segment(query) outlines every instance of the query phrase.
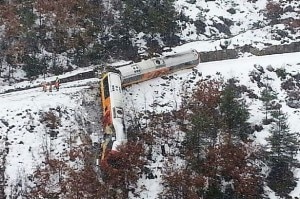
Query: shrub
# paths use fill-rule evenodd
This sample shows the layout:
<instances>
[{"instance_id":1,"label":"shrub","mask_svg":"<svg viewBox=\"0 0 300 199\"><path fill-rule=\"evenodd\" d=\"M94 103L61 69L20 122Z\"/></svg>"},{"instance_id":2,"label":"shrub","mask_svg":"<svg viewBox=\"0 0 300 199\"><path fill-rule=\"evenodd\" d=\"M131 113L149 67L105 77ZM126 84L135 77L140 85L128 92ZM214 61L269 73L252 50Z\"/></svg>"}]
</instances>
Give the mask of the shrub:
<instances>
[{"instance_id":1,"label":"shrub","mask_svg":"<svg viewBox=\"0 0 300 199\"><path fill-rule=\"evenodd\" d=\"M281 80L286 79L287 75L287 73L285 69L284 68L280 68L275 70L276 74Z\"/></svg>"},{"instance_id":2,"label":"shrub","mask_svg":"<svg viewBox=\"0 0 300 199\"><path fill-rule=\"evenodd\" d=\"M272 1L269 1L266 6L266 16L273 21L274 20L275 20L281 16L279 15L283 13L283 10L280 4L276 2Z\"/></svg>"}]
</instances>

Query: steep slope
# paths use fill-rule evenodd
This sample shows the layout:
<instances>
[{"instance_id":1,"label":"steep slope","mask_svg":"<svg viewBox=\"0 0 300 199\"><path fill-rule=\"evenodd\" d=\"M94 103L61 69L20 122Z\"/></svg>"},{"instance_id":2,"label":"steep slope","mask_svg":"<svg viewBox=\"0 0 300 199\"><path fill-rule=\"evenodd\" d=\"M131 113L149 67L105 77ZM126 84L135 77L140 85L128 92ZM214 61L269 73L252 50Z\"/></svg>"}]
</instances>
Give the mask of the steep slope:
<instances>
[{"instance_id":1,"label":"steep slope","mask_svg":"<svg viewBox=\"0 0 300 199\"><path fill-rule=\"evenodd\" d=\"M0 76L0 93L19 87L37 87L32 89L0 95L0 163L4 163L4 167L0 167L0 199L3 190L7 197L13 196L20 199L26 190L26 186L35 184L31 179L33 173L45 160L47 155L57 158L63 158L63 154L73 146L78 145L88 139L97 144L101 137L101 110L99 105L97 79L90 79L62 84L60 92L44 93L38 86L45 79L39 78L33 81L26 81L8 86L8 82ZM249 46L264 49L272 45L280 45L300 41L299 21L300 1L286 1L276 0L267 6L270 1L264 0L243 0L239 1L231 0L216 0L212 1L204 0L176 0L176 9L183 15L179 22L182 26L179 36L186 44L172 48L173 53L193 48L200 52L213 51L225 49L235 49L242 46ZM163 78L157 78L131 87L126 89L124 101L126 109L126 119L129 124L130 118L137 118L140 124L145 125L148 117L140 117L150 112L161 113L179 109L181 102L181 95L185 94L185 89L191 92L197 80L204 79L222 78L227 79L234 77L239 80L239 84L245 86L257 96L262 92L255 75L258 73L263 82L270 78L269 82L279 95L278 101L282 106L283 111L287 113L291 131L300 132L299 119L299 86L294 87L289 84L299 85L300 54L296 53L259 57L254 57L249 53L241 53L237 56L246 58L218 62L202 63L194 70L181 71ZM163 187L161 183L161 172L166 159L161 153L161 144L166 143L165 148L170 152L173 148L173 144L158 137L154 152L154 162L148 166L153 170L154 179L150 179L143 175L139 181L140 189L144 186L148 189L141 194L141 198L156 198ZM253 125L264 126L263 130L252 135L256 143L263 146L267 146L266 138L270 135L268 125L260 124L264 115L262 111L264 106L260 100L245 96L251 111L250 121ZM280 78L276 73L275 69L284 69L293 83ZM141 32L133 43L137 43L141 50L146 47ZM25 73L20 70L13 75L16 80L24 79ZM265 191L269 198L278 198L273 191L265 186ZM300 180L291 196L300 197ZM66 56L60 55L57 61L66 64ZM8 75L8 68L4 65L2 75ZM300 169L294 171L296 177L300 178ZM48 77L45 81L52 81L56 77ZM287 88L282 89L282 82L286 82ZM66 75L71 75L78 72L74 71ZM177 161L181 164L181 160L177 157ZM132 194L130 198L135 198Z\"/></svg>"},{"instance_id":2,"label":"steep slope","mask_svg":"<svg viewBox=\"0 0 300 199\"><path fill-rule=\"evenodd\" d=\"M6 179L5 188L7 196L21 194L25 186L32 184L30 177L32 173L45 159L46 154L59 158L73 146L80 144L88 137L95 142L99 141L101 134L100 117L101 111L98 105L97 88L97 79L89 79L81 81L63 84L59 92L44 92L39 88L2 95L1 100L1 142L5 143L6 153L6 163L5 173ZM236 78L256 95L260 95L261 90L258 86L258 82L254 81L249 75L252 71L264 71L261 76L272 78L271 85L279 94L279 99L284 111L288 113L290 126L292 131L299 131L300 127L297 121L300 117L298 109L290 108L286 103L288 96L286 90L282 90L280 79L275 72L266 69L271 66L275 69L283 67L290 76L296 76L300 68L299 53L286 54L258 57L253 57L206 63L200 63L196 69L197 73L193 70L180 71L165 78L158 78L127 88L124 92L125 96L124 101L126 109L127 120L131 117L139 118L141 124L145 123L145 119L140 117L140 113L155 111L155 113L166 112L179 108L184 87L192 89L196 80L217 78L221 76L225 78ZM153 169L156 178L150 179L140 178L140 186L145 185L148 190L141 193L144 198L156 198L162 188L159 184L161 170L166 159L161 155L160 144L166 141L157 139L157 147L154 153L154 163L148 166ZM253 125L261 125L263 114L257 114L257 110L262 109L262 102L257 99L246 97L252 113L250 121ZM255 139L258 144L266 145L265 139L269 134L267 125L262 132L255 132ZM296 188L291 195L295 196L299 195L300 189ZM269 198L276 198L271 196L272 192L270 192ZM295 174L299 175L298 169Z\"/></svg>"},{"instance_id":3,"label":"steep slope","mask_svg":"<svg viewBox=\"0 0 300 199\"><path fill-rule=\"evenodd\" d=\"M0 154L5 156L5 180L4 185L6 188L6 196L16 196L25 192L25 187L32 184L30 177L33 173L45 159L47 155L59 158L64 153L70 150L72 144L75 146L83 140L81 136L86 135L95 139L99 138L99 130L100 123L98 123L101 111L98 101L98 90L97 85L98 79L88 79L70 84L67 83L62 86L60 91L47 92L43 92L41 88L36 88L2 95L0 108L1 112L0 120L1 136L1 148L5 153Z\"/></svg>"},{"instance_id":4,"label":"steep slope","mask_svg":"<svg viewBox=\"0 0 300 199\"><path fill-rule=\"evenodd\" d=\"M254 126L263 126L263 130L255 131L253 135L256 144L264 147L268 147L266 139L270 134L269 132L270 126L261 124L265 116L264 113L263 103L258 98L252 96L260 96L263 88L260 86L260 82L252 75L260 72L260 76L262 83L267 81L278 95L278 101L282 106L283 112L288 114L288 122L290 126L291 132L299 132L300 128L298 121L300 117L299 106L295 108L288 106L289 96L289 91L282 88L282 83L288 79L283 80L276 74L275 70L280 69L285 69L289 77L295 77L299 74L300 64L299 53L286 54L257 57L253 57L206 63L200 63L196 69L192 71L191 70L181 71L172 75L167 78L157 78L128 88L125 93L126 97L125 100L127 109L128 121L135 117L142 126L146 126L149 119L148 112L157 114L162 113L166 113L180 108L182 97L194 89L196 82L200 80L219 79L227 79L234 78L238 80L238 84L246 87L249 91L248 95L242 97L246 99L251 114L249 123ZM168 157L174 157L174 151L177 151L175 143L180 142L181 138L163 140L159 135L155 141L157 145L154 150L154 162L148 167L153 169L154 178L150 179L142 178L140 183L150 190L150 195L148 191L143 193L144 198L157 198L157 194L164 189L162 186L157 186L161 179L161 174L164 170L164 164L168 161ZM273 192L266 187L265 190L269 198L277 198ZM299 190L300 182L291 195L294 196L299 196ZM167 156L163 155L161 149L160 145L164 145L168 154ZM182 164L179 157L175 157L177 164ZM177 135L180 131L174 129L173 135ZM295 173L299 177L298 168ZM297 89L299 94L299 87Z\"/></svg>"}]
</instances>

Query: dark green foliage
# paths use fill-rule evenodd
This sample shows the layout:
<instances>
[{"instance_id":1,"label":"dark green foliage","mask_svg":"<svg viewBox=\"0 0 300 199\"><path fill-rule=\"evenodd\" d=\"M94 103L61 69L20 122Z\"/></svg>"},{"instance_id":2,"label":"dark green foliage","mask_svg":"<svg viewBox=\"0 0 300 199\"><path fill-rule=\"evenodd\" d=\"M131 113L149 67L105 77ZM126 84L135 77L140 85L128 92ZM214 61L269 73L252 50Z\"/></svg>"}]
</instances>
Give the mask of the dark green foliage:
<instances>
[{"instance_id":1,"label":"dark green foliage","mask_svg":"<svg viewBox=\"0 0 300 199\"><path fill-rule=\"evenodd\" d=\"M295 178L291 170L297 163L296 155L300 148L300 144L298 140L299 134L290 132L289 127L287 124L287 117L280 109L272 114L275 120L272 127L271 132L272 133L268 140L270 144L270 150L267 157L268 163L271 169L267 179L268 180L268 184L279 196L286 197L288 193L294 189L296 185Z\"/></svg>"},{"instance_id":2,"label":"dark green foliage","mask_svg":"<svg viewBox=\"0 0 300 199\"><path fill-rule=\"evenodd\" d=\"M106 43L106 47L105 49L109 54L106 55L109 56L120 59L131 59L131 60L137 57L137 51L138 51L137 47L133 46L129 35L121 35L114 37Z\"/></svg>"},{"instance_id":3,"label":"dark green foliage","mask_svg":"<svg viewBox=\"0 0 300 199\"><path fill-rule=\"evenodd\" d=\"M57 75L62 74L64 70L63 66L59 65L55 65L50 68L50 72L55 75Z\"/></svg>"},{"instance_id":4,"label":"dark green foliage","mask_svg":"<svg viewBox=\"0 0 300 199\"><path fill-rule=\"evenodd\" d=\"M280 109L272 113L272 115L275 120L275 121L272 126L271 131L272 135L268 138L271 147L271 151L269 152L269 156L270 164L276 164L280 162L283 162L291 164L298 162L295 158L295 157L297 153L300 148L300 143L298 140L299 134L290 132L289 125L288 127L287 121L287 117Z\"/></svg>"},{"instance_id":5,"label":"dark green foliage","mask_svg":"<svg viewBox=\"0 0 300 199\"><path fill-rule=\"evenodd\" d=\"M216 121L211 117L210 117L203 112L203 114L199 113L191 118L191 122L193 126L192 130L186 134L185 141L185 145L188 152L191 156L187 156L189 164L193 170L197 172L201 172L202 169L199 166L203 161L206 148L213 145L216 142L218 129L215 125Z\"/></svg>"},{"instance_id":6,"label":"dark green foliage","mask_svg":"<svg viewBox=\"0 0 300 199\"><path fill-rule=\"evenodd\" d=\"M23 69L26 73L26 76L29 78L36 77L41 74L46 73L47 67L47 65L44 59L41 60L35 57L27 55L26 54L23 58L23 60L24 64Z\"/></svg>"},{"instance_id":7,"label":"dark green foliage","mask_svg":"<svg viewBox=\"0 0 300 199\"><path fill-rule=\"evenodd\" d=\"M193 94L192 99L186 104L192 112L190 116L191 130L186 133L185 141L184 143L189 154L188 156L188 161L191 167L196 171L200 169L199 165L203 160L204 156L204 152L207 148L216 144L217 140L217 136L220 126L218 125L220 116L218 109L221 91L220 90L220 83L216 81L208 81L206 82L201 82L197 83L197 88Z\"/></svg>"},{"instance_id":8,"label":"dark green foliage","mask_svg":"<svg viewBox=\"0 0 300 199\"><path fill-rule=\"evenodd\" d=\"M160 35L164 41L171 45L176 45L179 39L173 40L171 39L175 38L175 35L178 31L178 26L176 22L177 16L173 3L174 3L174 0L165 1L153 0L140 1L132 0L124 1L125 5L125 8L122 15L122 20L127 30L133 29L136 33L143 32L150 35L150 38Z\"/></svg>"},{"instance_id":9,"label":"dark green foliage","mask_svg":"<svg viewBox=\"0 0 300 199\"><path fill-rule=\"evenodd\" d=\"M281 163L276 163L272 168L271 166L271 170L267 178L267 183L269 187L277 193L277 195L282 196L280 197L286 198L291 191L295 188L297 184L296 179L293 174L293 172L292 172L287 164L283 162L279 162Z\"/></svg>"},{"instance_id":10,"label":"dark green foliage","mask_svg":"<svg viewBox=\"0 0 300 199\"><path fill-rule=\"evenodd\" d=\"M33 1L31 0L25 0L27 1L22 1L21 5L19 10L18 10L20 18L20 23L24 26L22 27L28 30L32 29L35 23L35 21L37 18L36 14L33 11Z\"/></svg>"},{"instance_id":11,"label":"dark green foliage","mask_svg":"<svg viewBox=\"0 0 300 199\"><path fill-rule=\"evenodd\" d=\"M229 134L229 139L234 138L239 138L243 140L247 139L248 135L247 134L247 130L248 125L247 121L249 117L249 112L243 100L242 100L237 97L241 94L238 92L238 88L234 83L233 79L232 79L227 82L227 83L223 89L220 104L220 111L222 115L224 127L229 130L230 136Z\"/></svg>"},{"instance_id":12,"label":"dark green foliage","mask_svg":"<svg viewBox=\"0 0 300 199\"><path fill-rule=\"evenodd\" d=\"M221 191L221 187L218 185L210 185L204 195L204 198L207 199L223 199L224 195L225 194Z\"/></svg>"},{"instance_id":13,"label":"dark green foliage","mask_svg":"<svg viewBox=\"0 0 300 199\"><path fill-rule=\"evenodd\" d=\"M275 71L278 77L282 80L286 79L287 75L287 73L285 69L283 68L278 68L280 69L276 69Z\"/></svg>"},{"instance_id":14,"label":"dark green foliage","mask_svg":"<svg viewBox=\"0 0 300 199\"><path fill-rule=\"evenodd\" d=\"M205 33L206 24L200 19L198 18L194 23L194 24L196 28L196 32L197 34L201 34Z\"/></svg>"},{"instance_id":15,"label":"dark green foliage","mask_svg":"<svg viewBox=\"0 0 300 199\"><path fill-rule=\"evenodd\" d=\"M268 121L268 110L272 109L271 108L270 105L271 107L271 101L277 98L277 97L276 93L272 90L272 88L267 85L267 87L266 87L262 90L260 100L264 102L263 103L265 108L265 122L263 123L267 123Z\"/></svg>"},{"instance_id":16,"label":"dark green foliage","mask_svg":"<svg viewBox=\"0 0 300 199\"><path fill-rule=\"evenodd\" d=\"M192 128L186 134L184 143L185 149L185 159L187 162L187 168L195 172L195 176L200 176L206 179L206 187L199 186L194 190L197 190L198 198L211 199L228 199L249 198L254 199L258 198L262 192L262 179L257 165L253 163L255 160L252 155L251 148L242 142L249 142L247 129L249 125L247 121L249 113L245 104L239 98L241 95L241 87L237 86L235 80L231 79L225 85L221 91L222 84L216 81L198 82L198 86L193 93L192 98L187 104L191 113L189 120ZM178 186L182 186L181 182L177 182Z\"/></svg>"},{"instance_id":17,"label":"dark green foliage","mask_svg":"<svg viewBox=\"0 0 300 199\"><path fill-rule=\"evenodd\" d=\"M180 39L177 35L179 29L176 21L178 16L174 6L174 0L166 1L151 0L141 1L132 0L120 1L110 1L109 5L101 1L69 0L46 1L38 0L39 1L28 0L18 1L2 1L0 9L1 25L4 25L3 30L3 43L5 48L1 54L10 55L15 58L19 58L29 54L31 58L26 57L22 60L14 60L11 66L15 67L22 65L28 74L28 76L34 76L40 73L36 66L38 61L33 60L37 53L45 51L53 55L48 55L51 59L53 66L48 72L52 72L56 74L62 72L62 66L57 66L55 62L59 62L60 55L66 56L70 63L83 67L93 64L100 64L115 59L138 60L138 48L135 39L137 34L143 32L149 48L150 55L161 52L164 46L173 46L179 43ZM34 66L28 66L33 63ZM43 52L42 56L46 56Z\"/></svg>"}]
</instances>

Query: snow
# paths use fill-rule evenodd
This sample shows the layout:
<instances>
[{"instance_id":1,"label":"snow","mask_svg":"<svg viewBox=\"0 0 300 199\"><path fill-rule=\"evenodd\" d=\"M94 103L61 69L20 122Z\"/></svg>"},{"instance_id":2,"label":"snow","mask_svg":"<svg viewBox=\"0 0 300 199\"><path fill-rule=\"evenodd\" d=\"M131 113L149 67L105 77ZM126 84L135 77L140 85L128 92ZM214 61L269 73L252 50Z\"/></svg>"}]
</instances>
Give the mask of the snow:
<instances>
[{"instance_id":1,"label":"snow","mask_svg":"<svg viewBox=\"0 0 300 199\"><path fill-rule=\"evenodd\" d=\"M9 89L39 86L42 81L54 81L56 76L41 78L32 81L25 81L8 86L1 82L0 93L0 150L9 149L7 156L5 175L7 179L6 194L10 193L10 188L33 173L37 166L43 162L45 150L49 150L53 156L59 156L63 151L68 150L68 146L63 144L70 138L72 132L76 134L81 131L78 119L78 114L88 117L81 106L86 97L87 90L93 84L96 88L99 79L95 78L62 84L59 92L42 92L41 87L5 94L1 94ZM264 75L274 79L270 83L279 95L279 100L283 106L282 110L288 114L291 132L300 132L300 111L289 107L284 103L286 94L280 87L281 80L274 73L267 71L266 67L270 65L274 68L284 68L293 75L300 72L300 52L256 57L250 54L244 54L238 59L201 63L195 68L202 76L197 75L191 70L184 70L172 74L173 79L156 78L124 89L124 101L127 114L149 110L157 113L166 112L179 108L181 101L180 96L186 87L190 91L197 80L209 77L218 78L222 76L225 80L233 77L238 79L240 84L245 85L257 94L262 90L250 80L249 73L258 65L263 67L266 72ZM220 16L230 19L235 23L230 28L232 35L228 37L220 34L214 38L208 37L212 28L207 27L204 35L196 35L194 24L187 24L187 28L182 31L180 37L189 41L194 41L173 48L171 53L194 49L201 52L220 50L220 42L225 38L231 41L230 49L248 44L261 49L269 45L276 45L281 44L281 40L274 40L273 30L283 30L287 26L282 24L271 26L265 23L263 14L267 0L258 0L254 5L247 0L233 1L197 1L193 5L184 0L178 0L176 3L177 9L182 11L195 20L199 13L211 24L218 21ZM157 198L162 189L161 182L161 172L159 168L163 167L164 158L158 152L155 157L157 161L150 166L158 177L154 179L146 179L144 175L139 181L139 185L145 185L147 191L142 192L141 198L153 199ZM52 139L49 134L49 129L41 121L41 113L55 109L54 113L59 115L62 125L55 129L59 132L56 139ZM261 110L263 106L260 100L246 99L251 111L250 122L254 124L260 123L264 115ZM263 131L254 133L256 143L264 146L267 145L266 138L270 135L266 127ZM96 66L91 66L58 76L62 78L93 69ZM300 197L300 181L299 179L296 189L289 194L294 197ZM90 135L95 143L101 136L101 129ZM296 31L288 41L299 41L300 32ZM266 187L269 199L278 199L274 192ZM291 16L299 19L299 12L294 12L283 17ZM226 10L233 8L238 12L230 15ZM300 179L300 169L295 169L295 175ZM193 83L188 82L191 76L197 77ZM96 103L97 97L93 96L89 101ZM165 104L168 106L151 106L155 103ZM253 23L259 23L261 28L254 27ZM56 111L59 106L62 112ZM143 47L144 41L139 41ZM125 62L118 62L117 66ZM144 35L140 32L139 38Z\"/></svg>"},{"instance_id":2,"label":"snow","mask_svg":"<svg viewBox=\"0 0 300 199\"><path fill-rule=\"evenodd\" d=\"M3 140L7 140L7 147L9 151L6 158L6 174L8 187L14 185L19 181L26 179L26 177L32 174L39 164L41 164L44 159L45 152L54 149L56 154L60 154L65 150L67 150L65 144L70 135L66 132L78 131L78 125L75 119L75 112L81 110L78 106L79 99L82 97L81 92L88 87L87 83L99 81L96 79L80 81L70 84L65 84L61 86L61 91L57 92L43 92L41 88L38 88L1 95L0 106L0 122L1 136ZM59 107L61 111L65 111L71 116L65 115L60 118L63 125L57 129L59 133L57 140L52 140L49 135L49 130L40 122L41 118L40 113L49 111L51 109L56 109ZM5 126L2 121L8 122L9 126ZM85 84L85 86L79 85L81 84ZM31 127L35 128L31 131Z\"/></svg>"},{"instance_id":3,"label":"snow","mask_svg":"<svg viewBox=\"0 0 300 199\"><path fill-rule=\"evenodd\" d=\"M185 70L172 74L175 78L171 80L165 80L161 78L154 79L138 84L132 86L124 91L126 105L128 114L134 114L134 112L143 112L147 110L155 111L156 113L165 112L175 109L180 106L180 101L179 97L181 92L183 92L182 87L193 73L192 70ZM259 65L263 67L265 71L267 66L271 65L274 69L284 67L289 72L300 71L300 52L295 53L290 53L257 57L249 57L230 60L201 63L195 68L202 73L202 77L212 76L217 78L219 72L226 81L226 79L235 78L239 80L241 85L245 85L249 88L253 89L256 94L260 94L260 90L255 83L251 82L249 75L250 71L255 70L255 66ZM251 117L249 121L253 124L259 124L264 117L262 103L258 100L249 100L248 98L247 102L250 108ZM300 124L299 123L300 115L299 111L288 107L285 103L283 103L282 111L288 113L291 132L299 132L300 128ZM270 82L271 86L279 93L278 98L279 101L285 101L285 93L281 90L280 85L281 82L275 73L266 72L266 76L271 77L275 81ZM267 144L266 139L269 135L268 128L266 128L261 132L256 132L254 136L257 144L263 145ZM150 188L146 181L141 182L152 192L150 197L146 191L144 198L157 198L157 196L153 190L153 185L156 186L161 171L157 171L158 179L150 180ZM166 104L169 106L161 107L162 106L155 107L151 106L154 102L158 102L160 104ZM299 191L294 190L291 194L293 196L299 196ZM276 198L274 194L270 191L269 198ZM195 81L196 83L201 77L198 76ZM297 169L297 174L299 177L300 173ZM185 46L193 47L193 44ZM297 184L300 190L300 183ZM167 86L162 86L162 84L169 85ZM156 168L157 164L152 167Z\"/></svg>"},{"instance_id":4,"label":"snow","mask_svg":"<svg viewBox=\"0 0 300 199\"><path fill-rule=\"evenodd\" d=\"M49 149L50 143L55 150L55 154L59 154L68 149L62 145L69 136L69 132L78 130L77 123L75 119L74 114L81 109L80 105L82 94L91 84L97 84L98 78L90 79L62 84L60 91L46 92L42 92L42 88L37 88L16 92L1 95L0 111L0 120L8 121L9 127L0 122L1 134L3 136L7 135L9 152L7 156L7 163L6 174L8 181L8 185L13 185L20 179L20 175L24 176L32 174L33 170L43 161L43 150ZM196 67L197 71L203 76L196 76L195 83L198 79L210 76L218 78L220 73L224 79L235 78L239 79L240 83L252 89L258 94L260 90L255 83L251 82L249 75L250 71L255 70L255 66L260 66L264 68L267 76L275 80L271 82L273 88L279 93L279 100L284 101L286 95L280 88L280 80L274 73L268 72L265 68L270 65L275 69L284 67L288 72L297 73L300 69L300 52L290 53L257 57L246 57L238 59L201 63ZM194 75L192 70L184 70L173 74L173 79L156 78L142 83L131 86L124 91L124 99L126 110L129 113L134 110L136 112L142 112L146 110L155 110L156 113L169 111L178 108L181 102L179 97L183 87L190 76ZM40 123L40 112L45 112L58 107L68 112L68 119L66 114L62 116L63 126L58 127L59 133L57 139L51 140L45 129L44 125ZM143 198L157 198L157 194L161 191L160 180L160 170L156 168L163 167L163 162L157 161L152 167L157 178L151 180L142 178L139 184L144 184L148 190L142 194ZM300 127L299 121L300 117L300 111L290 108L283 103L283 111L289 115L289 123L292 131L299 131ZM265 116L262 114L257 114L257 110L262 109L262 104L258 101L253 101L247 100L251 110L251 122L256 123L260 121ZM268 136L267 128L263 131L255 134L257 143L264 145L266 144L265 138ZM299 196L300 188L299 182L297 188L290 194L294 196ZM190 43L192 44L179 47L175 50L186 48L195 48L194 43ZM151 106L155 102L169 105L164 107L159 106L155 107ZM36 126L32 132L29 131L30 126ZM295 172L299 178L300 173L297 169ZM269 198L277 198L274 196L270 193ZM158 160L163 157L157 155Z\"/></svg>"}]
</instances>

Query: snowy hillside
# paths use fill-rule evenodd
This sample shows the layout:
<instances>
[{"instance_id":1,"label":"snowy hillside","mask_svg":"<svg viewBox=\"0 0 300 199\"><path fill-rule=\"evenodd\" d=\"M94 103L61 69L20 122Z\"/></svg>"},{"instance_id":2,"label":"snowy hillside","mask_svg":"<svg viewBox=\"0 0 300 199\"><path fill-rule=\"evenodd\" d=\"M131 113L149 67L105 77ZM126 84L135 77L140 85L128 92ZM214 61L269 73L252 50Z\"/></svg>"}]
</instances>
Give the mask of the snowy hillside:
<instances>
[{"instance_id":1,"label":"snowy hillside","mask_svg":"<svg viewBox=\"0 0 300 199\"><path fill-rule=\"evenodd\" d=\"M181 103L180 98L184 92L182 89L186 86L191 90L196 86L193 84L202 79L218 79L220 76L226 79L235 78L239 81L238 85L244 85L256 95L260 95L262 88L258 88L258 83L250 77L251 71L257 71L261 66L264 71L262 75L264 80L262 81L270 81L270 85L278 95L278 100L282 106L282 111L288 114L288 122L292 132L299 132L300 128L299 120L300 116L299 107L295 109L287 106L287 91L281 88L282 80L278 77L274 71L269 71L271 65L275 70L283 68L291 75L295 75L299 74L300 66L300 53L289 53L291 54L274 55L268 56L243 58L234 60L220 61L199 64L196 68L201 75L197 75L191 70L182 71L172 75L172 78L165 79L159 78L135 85L125 91L127 108L128 115L133 115L140 112L144 113L148 110L158 113L171 111L179 108ZM260 100L246 97L251 113L250 121L252 125L261 125L264 117L264 113L257 110L263 110L263 105ZM142 181L150 191L151 194L145 192L144 198L157 198L154 192L159 193L162 189L161 187L156 190L153 190L159 178L160 169L157 169L158 179L147 181ZM266 139L269 135L269 128L267 125L263 131L255 132L255 141L260 145L266 146ZM158 155L156 163L151 166L155 168L163 167L165 161L160 161L162 157L159 149ZM290 196L300 197L300 181L297 186ZM268 198L277 198L271 190L268 194ZM296 176L300 177L300 171L298 168L295 172ZM158 143L164 143L164 141L157 140ZM141 123L144 123L142 118ZM265 80L269 78L272 80Z\"/></svg>"},{"instance_id":2,"label":"snowy hillside","mask_svg":"<svg viewBox=\"0 0 300 199\"><path fill-rule=\"evenodd\" d=\"M101 135L101 130L94 128L100 125L87 123L96 123L101 112L98 105L97 88L97 79L91 79L78 82L63 84L60 91L44 92L40 88L1 95L1 141L7 150L5 175L7 180L6 193L8 195L19 193L15 186L24 186L30 184L28 178L35 168L44 161L43 154L47 151L53 156L60 157L70 146L71 141L76 145L82 141L81 134L89 135L96 142ZM124 101L127 113L132 116L136 113L155 110L156 113L170 111L180 106L180 93L182 93L182 86L188 82L191 86L201 78L210 79L221 76L226 79L235 78L239 80L239 84L244 85L258 95L261 91L256 82L249 77L250 71L257 71L257 66L262 67L264 71L263 76L271 78L272 88L277 92L284 111L288 114L291 131L300 131L299 121L300 117L299 109L290 108L286 105L287 93L280 88L281 80L275 73L266 69L271 66L275 69L284 68L289 75L297 75L300 69L300 53L287 54L245 58L241 59L198 64L196 70L203 75L193 78L193 70L187 70L172 74L172 78L166 79L158 78L130 87L124 91L125 96ZM140 185L144 184L148 191L142 192L143 198L156 198L162 187L159 186L160 178L160 172L158 168L163 167L164 159L157 150L156 162L151 165L157 178L152 180L140 179ZM260 123L264 115L258 115L256 111L263 108L262 102L256 99L247 98L247 103L251 110L251 117L250 122L254 125ZM258 144L266 145L265 139L268 135L268 127L260 132L255 132L255 139ZM54 123L56 127L51 127L51 122L44 118L47 113L55 114L59 120ZM294 196L300 196L300 181L297 187L290 195ZM276 198L273 193L269 192L269 198ZM159 106L153 107L154 102L166 106ZM300 178L300 171L296 170L296 175ZM88 105L95 107L88 109Z\"/></svg>"},{"instance_id":3,"label":"snowy hillside","mask_svg":"<svg viewBox=\"0 0 300 199\"><path fill-rule=\"evenodd\" d=\"M3 187L7 198L23 199L30 189L38 184L33 180L37 170L44 168L50 158L65 161L71 169L78 169L75 161L69 156L73 149L83 144L88 145L93 157L93 166L95 166L102 134L101 117L102 112L99 97L98 78L85 79L61 84L60 91L43 92L40 83L44 81L49 82L56 79L51 73L45 74L45 78L41 75L35 79L27 79L25 73L20 67L14 68L13 79L7 82L7 77L11 70L6 61L0 68L0 143L0 195ZM191 96L197 82L216 79L225 81L232 78L238 80L238 84L246 90L241 97L245 100L250 112L249 122L255 129L251 137L254 141L253 146L268 150L271 125L262 123L265 117L264 110L264 103L259 99L263 90L262 84L268 84L277 95L275 104L280 104L281 110L287 114L289 127L291 132L300 132L300 84L300 52L263 56L255 56L250 53L238 53L238 59L200 63L195 69L180 71L170 75L153 79L124 89L124 96L125 118L127 127L131 127L133 121L138 123L139 127L144 130L150 122L152 114L159 114L168 113L180 109L184 95ZM213 52L224 49L235 49L239 47L248 46L263 49L273 45L282 45L300 41L300 1L266 0L176 0L175 5L177 12L181 13L179 22L181 29L178 35L182 44L172 48L166 47L164 54L169 54L195 48L198 52ZM170 159L174 158L174 168L178 168L184 164L182 157L174 155L179 151L178 143L182 142L183 136L178 129L174 129L172 139L166 139L162 136L154 136L154 143L151 160L147 162L148 172L141 174L135 192L141 194L137 197L131 190L128 195L132 198L156 199L167 186L163 182L162 176ZM55 61L65 69L69 67L77 70L58 75L62 79L94 68L94 66L82 68L73 64L69 65L69 59L66 52L58 55ZM140 32L132 39L132 43L140 48L138 52L143 54L147 46L144 37L146 33ZM295 187L288 195L300 198L300 169L296 168L292 170L298 180ZM263 188L265 198L280 199L273 190L264 183ZM21 88L26 90L4 93L16 88ZM264 165L262 173L267 176L268 168ZM55 183L59 179L52 176L48 180ZM43 49L43 54L52 57L51 53ZM50 192L59 188L53 185ZM300 156L298 152L297 157L300 163ZM161 146L165 147L164 155ZM124 60L109 60L119 62Z\"/></svg>"},{"instance_id":4,"label":"snowy hillside","mask_svg":"<svg viewBox=\"0 0 300 199\"><path fill-rule=\"evenodd\" d=\"M232 1L228 0L224 1L220 0L212 1L177 1L177 9L179 10L191 19L195 23L186 22L186 27L182 32L182 37L189 41L201 40L200 41L206 40L211 43L220 42L215 40L225 39L229 39L232 46L242 46L247 44L262 48L271 44L281 44L299 40L299 31L294 31L288 26L291 21L299 19L299 1L279 1L281 0L271 1L264 0L256 1L243 0L239 1ZM279 10L272 10L267 5L271 3L275 4L280 3L281 7ZM216 50L212 48L202 49L202 51ZM200 29L200 35L197 31L197 28ZM273 21L273 17L278 19ZM201 26L196 21L200 21Z\"/></svg>"}]
</instances>

